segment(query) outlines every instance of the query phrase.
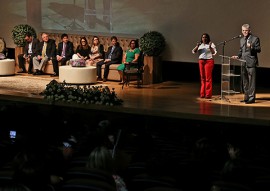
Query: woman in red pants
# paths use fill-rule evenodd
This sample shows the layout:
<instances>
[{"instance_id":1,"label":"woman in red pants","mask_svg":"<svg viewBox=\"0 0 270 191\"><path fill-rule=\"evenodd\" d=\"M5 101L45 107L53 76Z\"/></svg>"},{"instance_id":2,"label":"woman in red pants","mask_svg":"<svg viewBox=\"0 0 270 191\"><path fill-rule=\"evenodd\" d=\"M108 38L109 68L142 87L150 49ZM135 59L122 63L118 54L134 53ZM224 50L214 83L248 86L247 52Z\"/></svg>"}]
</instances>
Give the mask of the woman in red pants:
<instances>
[{"instance_id":1,"label":"woman in red pants","mask_svg":"<svg viewBox=\"0 0 270 191\"><path fill-rule=\"evenodd\" d=\"M213 56L217 54L216 46L211 42L209 34L205 33L203 33L201 37L201 41L197 43L196 47L194 48L193 48L192 52L193 54L198 53L199 57L199 65L201 84L200 93L200 97L210 99L212 96L212 73L214 66L214 61Z\"/></svg>"}]
</instances>

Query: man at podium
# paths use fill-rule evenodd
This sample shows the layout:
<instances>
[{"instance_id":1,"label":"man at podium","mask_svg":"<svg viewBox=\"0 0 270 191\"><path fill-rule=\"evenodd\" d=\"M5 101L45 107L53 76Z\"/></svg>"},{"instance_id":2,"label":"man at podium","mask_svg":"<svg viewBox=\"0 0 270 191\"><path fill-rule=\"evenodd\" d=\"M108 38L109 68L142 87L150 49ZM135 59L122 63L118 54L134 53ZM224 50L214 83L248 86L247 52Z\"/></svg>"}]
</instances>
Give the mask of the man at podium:
<instances>
[{"instance_id":1,"label":"man at podium","mask_svg":"<svg viewBox=\"0 0 270 191\"><path fill-rule=\"evenodd\" d=\"M243 24L242 27L242 32L243 36L240 40L240 48L237 56L232 56L233 59L240 59L240 58L246 61L245 65L243 66L242 67L242 77L241 75L242 81L242 86L244 94L244 98L245 99L240 102L244 102L247 104L255 103L256 95L256 68L258 65L258 58L257 53L261 53L260 41L259 37L255 36L251 33L250 25L248 24Z\"/></svg>"}]
</instances>

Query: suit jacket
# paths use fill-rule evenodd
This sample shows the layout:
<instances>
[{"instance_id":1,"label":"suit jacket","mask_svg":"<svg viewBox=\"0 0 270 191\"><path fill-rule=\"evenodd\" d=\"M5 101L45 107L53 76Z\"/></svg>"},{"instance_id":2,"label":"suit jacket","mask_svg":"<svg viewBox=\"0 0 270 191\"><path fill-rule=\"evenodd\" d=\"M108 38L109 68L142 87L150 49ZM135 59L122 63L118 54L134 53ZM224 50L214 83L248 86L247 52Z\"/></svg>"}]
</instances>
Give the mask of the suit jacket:
<instances>
[{"instance_id":1,"label":"suit jacket","mask_svg":"<svg viewBox=\"0 0 270 191\"><path fill-rule=\"evenodd\" d=\"M238 57L244 59L246 62L247 67L254 67L258 66L259 62L258 63L258 58L257 53L260 53L261 51L260 43L260 39L257 37L251 34L250 34L247 40L245 37L243 37L240 40L240 51L239 49ZM251 49L250 47L246 47L246 42L250 43L251 45Z\"/></svg>"},{"instance_id":2,"label":"suit jacket","mask_svg":"<svg viewBox=\"0 0 270 191\"><path fill-rule=\"evenodd\" d=\"M66 50L65 54L65 58L67 59L71 59L74 53L74 47L72 42L68 41L66 45L66 49L64 50ZM58 44L57 55L61 56L63 48L63 42L61 42Z\"/></svg>"},{"instance_id":3,"label":"suit jacket","mask_svg":"<svg viewBox=\"0 0 270 191\"><path fill-rule=\"evenodd\" d=\"M47 43L46 54L49 59L57 57L56 56L56 47L55 40L51 39L49 39ZM41 56L42 54L42 50L44 43L43 41L39 43L39 48L37 52L39 54L36 54Z\"/></svg>"},{"instance_id":4,"label":"suit jacket","mask_svg":"<svg viewBox=\"0 0 270 191\"><path fill-rule=\"evenodd\" d=\"M117 42L117 46L116 44L114 51L112 52L111 61L112 64L122 63L122 61L123 51L121 47ZM108 59L110 53L112 49L112 46L110 46L107 51L105 55L105 59Z\"/></svg>"},{"instance_id":5,"label":"suit jacket","mask_svg":"<svg viewBox=\"0 0 270 191\"><path fill-rule=\"evenodd\" d=\"M33 56L37 55L38 47L40 42L37 38L33 38L32 43L32 54ZM27 55L28 55L29 45L30 43L27 42L24 48L24 54Z\"/></svg>"}]
</instances>

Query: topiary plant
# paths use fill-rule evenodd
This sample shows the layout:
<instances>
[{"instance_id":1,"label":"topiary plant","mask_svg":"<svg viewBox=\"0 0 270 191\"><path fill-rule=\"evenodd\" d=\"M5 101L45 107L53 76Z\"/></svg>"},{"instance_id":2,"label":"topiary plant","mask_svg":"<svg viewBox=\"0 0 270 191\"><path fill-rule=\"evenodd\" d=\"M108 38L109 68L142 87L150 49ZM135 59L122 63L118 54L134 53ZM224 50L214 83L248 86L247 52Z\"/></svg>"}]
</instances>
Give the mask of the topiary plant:
<instances>
[{"instance_id":1,"label":"topiary plant","mask_svg":"<svg viewBox=\"0 0 270 191\"><path fill-rule=\"evenodd\" d=\"M145 55L152 56L158 56L164 51L166 44L164 36L159 32L155 31L150 31L146 33L140 38L140 47L142 51L143 51Z\"/></svg>"},{"instance_id":2,"label":"topiary plant","mask_svg":"<svg viewBox=\"0 0 270 191\"><path fill-rule=\"evenodd\" d=\"M37 36L35 29L31 26L27 24L20 24L18 25L17 25L13 28L12 33L12 38L14 42L17 46L21 46L21 47L25 46L26 42L25 41L25 37L26 33L30 32L35 39Z\"/></svg>"}]
</instances>

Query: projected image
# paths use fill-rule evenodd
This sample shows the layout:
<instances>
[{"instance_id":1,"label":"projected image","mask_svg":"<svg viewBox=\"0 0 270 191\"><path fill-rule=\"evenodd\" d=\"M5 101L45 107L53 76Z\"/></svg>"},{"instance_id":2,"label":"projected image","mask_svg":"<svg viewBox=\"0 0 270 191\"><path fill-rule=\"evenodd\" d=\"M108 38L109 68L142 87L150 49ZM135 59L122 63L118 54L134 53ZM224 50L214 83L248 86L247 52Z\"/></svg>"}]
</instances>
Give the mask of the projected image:
<instances>
[{"instance_id":1,"label":"projected image","mask_svg":"<svg viewBox=\"0 0 270 191\"><path fill-rule=\"evenodd\" d=\"M37 26L39 22L40 26L34 28L62 31L85 31L103 33L113 33L136 34L144 32L143 30L151 23L150 19L146 19L147 14L141 14L142 9L136 5L130 6L132 2L128 0L126 1L104 0L55 0L26 0L26 15L27 23ZM22 8L25 5L21 4ZM137 22L140 20L144 22Z\"/></svg>"},{"instance_id":2,"label":"projected image","mask_svg":"<svg viewBox=\"0 0 270 191\"><path fill-rule=\"evenodd\" d=\"M112 6L113 0L73 0L71 1L42 1L42 7L44 7L44 11L42 13L42 28L57 30L88 31L94 31L96 30L106 32L113 32L112 23Z\"/></svg>"}]
</instances>

